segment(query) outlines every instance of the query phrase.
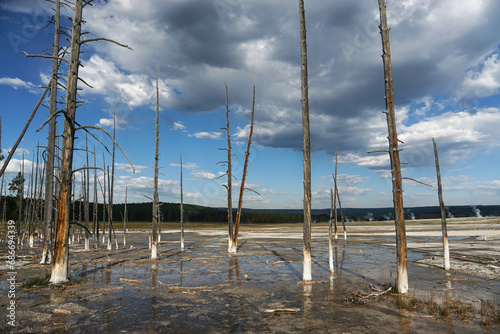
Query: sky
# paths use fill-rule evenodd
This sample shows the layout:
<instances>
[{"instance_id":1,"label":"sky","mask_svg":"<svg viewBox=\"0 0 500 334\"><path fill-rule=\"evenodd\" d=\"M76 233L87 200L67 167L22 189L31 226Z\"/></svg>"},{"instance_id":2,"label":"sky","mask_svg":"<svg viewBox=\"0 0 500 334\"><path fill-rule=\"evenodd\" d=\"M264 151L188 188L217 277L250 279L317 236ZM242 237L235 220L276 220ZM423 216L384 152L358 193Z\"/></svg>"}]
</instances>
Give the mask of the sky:
<instances>
[{"instance_id":1,"label":"sky","mask_svg":"<svg viewBox=\"0 0 500 334\"><path fill-rule=\"evenodd\" d=\"M228 88L231 136L233 145L234 202L238 196L249 129L252 89L255 84L255 125L246 186L261 194L245 191L244 207L266 209L301 209L303 196L302 133L298 0L264 0L111 0L95 2L83 10L85 36L109 38L131 47L133 51L102 40L82 46L80 77L93 88L79 82L80 96L85 105L77 110L76 121L82 125L99 126L112 134L114 114L116 118L116 140L135 167L134 174L126 157L117 148L114 203L123 203L126 189L128 202L149 202L153 192L156 99L155 69L159 76L160 126L160 167L159 193L161 201L180 202L180 157L182 153L184 202L194 204L221 207L226 206L225 169L219 162L226 160L225 112L226 108L225 83ZM436 174L432 138L438 143L445 205L491 205L500 203L499 149L500 139L500 37L500 2L493 0L389 0L387 6L390 35L396 118L400 143L403 176L433 184L434 189L408 180L403 181L405 207L438 205ZM329 208L336 153L338 149L338 186L343 207L388 207L393 206L389 154L366 152L387 149L387 123L385 117L384 82L378 4L377 0L305 0L306 12L312 159L312 208ZM0 0L0 81L1 149L5 157L14 144L50 77L51 59L25 58L21 51L31 54L44 53L53 43L53 26L40 30L53 15L50 2L38 0ZM45 147L48 126L37 132L47 118L48 109L41 106L7 169L6 184L19 172L24 153L25 174L29 175L36 158L37 146ZM95 151L97 166L110 165L111 157L99 142L89 138L89 149ZM86 159L84 150L77 150L74 157L74 168L84 167ZM112 143L103 131L95 130L94 134L111 150ZM85 149L85 133L77 132L76 147ZM73 13L66 6L62 12L64 18ZM82 193L78 176L75 194ZM66 94L60 91L58 100L62 102Z\"/></svg>"}]
</instances>

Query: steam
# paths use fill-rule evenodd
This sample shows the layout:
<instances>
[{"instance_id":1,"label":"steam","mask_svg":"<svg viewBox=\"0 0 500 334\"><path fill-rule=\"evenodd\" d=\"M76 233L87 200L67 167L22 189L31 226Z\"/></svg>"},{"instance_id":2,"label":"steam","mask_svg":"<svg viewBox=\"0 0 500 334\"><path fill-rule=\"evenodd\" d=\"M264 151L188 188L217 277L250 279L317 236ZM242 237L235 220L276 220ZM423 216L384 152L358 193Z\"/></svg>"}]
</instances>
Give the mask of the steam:
<instances>
[{"instance_id":1,"label":"steam","mask_svg":"<svg viewBox=\"0 0 500 334\"><path fill-rule=\"evenodd\" d=\"M480 208L479 210L476 206L473 206L472 209L476 216L474 217L481 218L483 217L480 212Z\"/></svg>"}]
</instances>

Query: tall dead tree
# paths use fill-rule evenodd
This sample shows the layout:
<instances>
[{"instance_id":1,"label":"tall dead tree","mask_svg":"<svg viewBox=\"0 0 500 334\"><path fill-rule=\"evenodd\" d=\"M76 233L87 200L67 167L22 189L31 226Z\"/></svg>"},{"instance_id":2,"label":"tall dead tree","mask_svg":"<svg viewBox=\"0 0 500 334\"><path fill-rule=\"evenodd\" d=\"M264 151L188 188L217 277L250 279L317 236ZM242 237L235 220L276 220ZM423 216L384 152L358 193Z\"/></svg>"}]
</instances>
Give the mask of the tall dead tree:
<instances>
[{"instance_id":1,"label":"tall dead tree","mask_svg":"<svg viewBox=\"0 0 500 334\"><path fill-rule=\"evenodd\" d=\"M232 156L231 149L231 143L229 121L228 91L227 84L225 84L226 92L226 128L221 128L226 130L227 142L227 149L220 149L223 150L227 150L227 161L222 162L223 164L227 164L227 171L225 175L227 176L227 185L224 185L227 191L228 213L228 252L232 252L235 248L233 245L233 234L234 226L233 228L232 203L232 167L231 160Z\"/></svg>"},{"instance_id":2,"label":"tall dead tree","mask_svg":"<svg viewBox=\"0 0 500 334\"><path fill-rule=\"evenodd\" d=\"M249 135L247 144L247 148L245 152L245 159L242 178L241 180L239 198L238 205L237 214L234 233L233 240L233 249L230 250L230 252L237 252L237 244L239 228L241 218L241 214L243 202L243 195L245 190L250 190L254 192L256 191L246 188L245 187L245 183L247 174L248 166L248 162L249 158L253 132L254 122L255 98L255 86L253 86L253 97L250 127Z\"/></svg>"},{"instance_id":3,"label":"tall dead tree","mask_svg":"<svg viewBox=\"0 0 500 334\"><path fill-rule=\"evenodd\" d=\"M68 267L69 247L68 243L70 215L70 206L72 182L72 166L75 129L75 119L77 104L77 88L81 39L82 12L83 8L82 0L75 0L75 12L72 21L71 54L68 77L63 134L63 143L61 161L60 181L58 214L54 250L54 258L50 282L53 283L60 283L68 281L68 275L67 271Z\"/></svg>"},{"instance_id":4,"label":"tall dead tree","mask_svg":"<svg viewBox=\"0 0 500 334\"><path fill-rule=\"evenodd\" d=\"M57 58L59 54L59 40L60 18L60 0L56 0L55 5L54 28L54 37L52 67L52 80L50 86L49 125L48 142L46 150L45 173L45 193L43 230L44 232L42 258L40 264L50 264L52 260L52 235L53 213L54 174L54 158L55 144L56 124L57 96L57 86L59 66L60 60Z\"/></svg>"},{"instance_id":5,"label":"tall dead tree","mask_svg":"<svg viewBox=\"0 0 500 334\"><path fill-rule=\"evenodd\" d=\"M182 155L180 155L180 220L181 240L181 250L185 249L184 248L184 219L183 198L183 174L182 159Z\"/></svg>"},{"instance_id":6,"label":"tall dead tree","mask_svg":"<svg viewBox=\"0 0 500 334\"><path fill-rule=\"evenodd\" d=\"M444 270L450 270L450 258L448 237L447 233L446 212L442 194L442 188L440 168L437 147L435 139L436 138L432 138L435 156L436 171L437 175L438 194L438 198L440 207L441 215L442 234L443 242L443 248Z\"/></svg>"},{"instance_id":7,"label":"tall dead tree","mask_svg":"<svg viewBox=\"0 0 500 334\"><path fill-rule=\"evenodd\" d=\"M157 259L158 235L157 229L159 222L159 210L158 187L158 177L159 169L158 165L159 159L159 99L158 76L155 70L156 80L156 113L155 148L154 171L154 179L153 202L153 207L152 236L151 259Z\"/></svg>"},{"instance_id":8,"label":"tall dead tree","mask_svg":"<svg viewBox=\"0 0 500 334\"><path fill-rule=\"evenodd\" d=\"M126 187L125 197L124 206L123 225L123 245L125 249L126 243L127 223L128 219L127 205L127 201L128 187Z\"/></svg>"},{"instance_id":9,"label":"tall dead tree","mask_svg":"<svg viewBox=\"0 0 500 334\"><path fill-rule=\"evenodd\" d=\"M310 147L310 134L309 111L308 86L307 54L306 27L304 1L299 0L300 32L301 56L301 91L302 113L303 135L303 161L304 183L304 200L303 204L304 208L303 237L303 282L312 281L312 275L311 271L312 267L311 242L311 170Z\"/></svg>"},{"instance_id":10,"label":"tall dead tree","mask_svg":"<svg viewBox=\"0 0 500 334\"><path fill-rule=\"evenodd\" d=\"M80 64L80 46L89 42L103 40L111 42L130 49L130 47L121 44L109 39L99 37L82 40L82 15L83 7L92 3L92 0L85 1L81 0L75 0L74 11L74 15L71 20L72 24L71 44L68 75L67 80L66 103L64 113L64 117L63 140L61 154L60 179L58 204L58 212L54 250L54 257L50 282L55 283L62 283L68 281L68 267L69 247L68 242L70 219L70 207L72 183L72 174L73 154L76 125L75 119L77 106L77 94L78 72ZM60 58L62 60L68 61L64 58Z\"/></svg>"},{"instance_id":11,"label":"tall dead tree","mask_svg":"<svg viewBox=\"0 0 500 334\"><path fill-rule=\"evenodd\" d=\"M329 228L328 232L329 256L329 263L330 275L334 274L333 253L333 219L334 201L333 188L330 188L330 200L331 198L330 205L331 203L330 209Z\"/></svg>"},{"instance_id":12,"label":"tall dead tree","mask_svg":"<svg viewBox=\"0 0 500 334\"><path fill-rule=\"evenodd\" d=\"M385 91L386 111L388 130L389 151L391 166L393 196L393 200L395 215L396 243L397 263L397 288L399 293L406 293L408 289L407 253L406 242L406 234L403 204L403 198L402 179L399 155L398 140L394 108L393 82L392 77L391 58L389 36L389 29L387 23L386 8L386 4L385 0L378 0L379 4L380 18L380 31L382 39L382 43L385 84Z\"/></svg>"}]
</instances>

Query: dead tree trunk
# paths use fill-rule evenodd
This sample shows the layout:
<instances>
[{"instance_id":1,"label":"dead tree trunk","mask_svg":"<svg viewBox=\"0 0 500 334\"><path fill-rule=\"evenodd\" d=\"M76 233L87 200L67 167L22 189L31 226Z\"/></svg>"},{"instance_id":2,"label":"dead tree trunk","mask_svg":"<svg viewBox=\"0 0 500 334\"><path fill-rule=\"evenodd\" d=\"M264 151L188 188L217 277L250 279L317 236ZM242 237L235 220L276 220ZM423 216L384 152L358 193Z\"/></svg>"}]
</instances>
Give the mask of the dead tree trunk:
<instances>
[{"instance_id":1,"label":"dead tree trunk","mask_svg":"<svg viewBox=\"0 0 500 334\"><path fill-rule=\"evenodd\" d=\"M408 289L407 255L406 240L406 235L403 204L403 194L401 170L399 156L398 141L394 108L393 83L392 77L391 58L389 36L389 29L387 25L386 6L385 0L379 0L380 22L380 30L382 38L382 42L385 83L385 89L386 111L388 130L389 151L391 166L393 194L393 199L395 215L396 243L397 261L397 287L399 293L406 293Z\"/></svg>"},{"instance_id":2,"label":"dead tree trunk","mask_svg":"<svg viewBox=\"0 0 500 334\"><path fill-rule=\"evenodd\" d=\"M72 21L73 26L71 40L71 54L68 78L66 101L65 116L61 165L61 178L59 194L59 205L54 252L54 261L52 267L52 272L50 281L53 283L60 283L68 281L68 263L69 249L68 245L70 204L71 194L72 170L73 151L75 130L75 118L77 103L76 97L79 65L80 43L83 4L81 0L75 0L75 14Z\"/></svg>"},{"instance_id":3,"label":"dead tree trunk","mask_svg":"<svg viewBox=\"0 0 500 334\"><path fill-rule=\"evenodd\" d=\"M109 187L109 192L108 190L109 198L109 224L108 245L108 249L111 249L112 235L112 230L114 235L113 220L113 206L114 184L115 162L115 153L116 145L115 147L116 124L116 117L114 113L113 118L113 142L112 157L111 174L111 178L108 183ZM115 241L116 249L118 249L117 241L115 236ZM108 170L108 177L109 175L109 168Z\"/></svg>"},{"instance_id":4,"label":"dead tree trunk","mask_svg":"<svg viewBox=\"0 0 500 334\"><path fill-rule=\"evenodd\" d=\"M307 282L312 280L312 275L311 270L312 266L311 243L311 171L310 148L310 136L309 113L308 84L307 55L306 30L305 12L303 0L299 0L300 30L301 58L301 91L302 113L303 135L303 161L304 183L304 212L303 235L303 253L304 257L303 262L303 281Z\"/></svg>"},{"instance_id":5,"label":"dead tree trunk","mask_svg":"<svg viewBox=\"0 0 500 334\"><path fill-rule=\"evenodd\" d=\"M52 80L50 86L50 102L49 111L50 115L48 141L46 152L45 173L45 192L44 215L44 231L43 248L41 264L50 264L52 260L52 231L53 213L54 171L54 155L55 145L56 123L56 119L55 115L57 110L57 84L58 78L59 60L54 58L52 61ZM58 57L59 53L60 5L60 0L56 0L55 5L54 32L53 57Z\"/></svg>"},{"instance_id":6,"label":"dead tree trunk","mask_svg":"<svg viewBox=\"0 0 500 334\"><path fill-rule=\"evenodd\" d=\"M447 233L446 212L442 194L442 189L440 168L437 147L435 139L433 137L433 144L435 156L436 171L437 175L438 193L438 198L440 206L441 216L442 233L443 243L443 249L444 267L445 271L450 269L450 258L448 237Z\"/></svg>"},{"instance_id":7,"label":"dead tree trunk","mask_svg":"<svg viewBox=\"0 0 500 334\"><path fill-rule=\"evenodd\" d=\"M229 114L228 97L228 93L227 84L225 84L226 92L226 123L227 145L227 158L228 156L227 165L227 186L225 186L227 190L228 212L228 252L230 253L235 252L235 248L233 244L234 237L233 236L233 228L232 205L232 167L231 160L232 156L231 149L231 143L229 121Z\"/></svg>"},{"instance_id":8,"label":"dead tree trunk","mask_svg":"<svg viewBox=\"0 0 500 334\"><path fill-rule=\"evenodd\" d=\"M151 255L151 259L157 259L158 236L157 231L158 223L159 219L158 180L158 176L159 144L159 99L158 76L156 72L156 121L155 144L155 152L154 175L154 181L153 204L153 210L152 233L152 240Z\"/></svg>"},{"instance_id":9,"label":"dead tree trunk","mask_svg":"<svg viewBox=\"0 0 500 334\"><path fill-rule=\"evenodd\" d=\"M237 244L239 228L243 199L243 195L245 188L245 183L247 174L248 162L249 158L253 132L254 120L255 98L255 86L253 86L253 98L252 107L249 136L247 145L247 149L245 153L245 159L242 178L240 186L240 190L239 197L237 214L234 234L234 238L233 242L234 252L236 252L237 248Z\"/></svg>"},{"instance_id":10,"label":"dead tree trunk","mask_svg":"<svg viewBox=\"0 0 500 334\"><path fill-rule=\"evenodd\" d=\"M330 193L331 205L330 210L329 229L328 233L329 247L329 263L330 275L334 275L333 253L333 230L332 232L333 226L333 219L334 201L333 188L330 188Z\"/></svg>"},{"instance_id":11,"label":"dead tree trunk","mask_svg":"<svg viewBox=\"0 0 500 334\"><path fill-rule=\"evenodd\" d=\"M125 200L124 204L124 208L123 227L123 245L125 249L126 243L127 225L128 216L127 207L127 201L128 187L126 187Z\"/></svg>"},{"instance_id":12,"label":"dead tree trunk","mask_svg":"<svg viewBox=\"0 0 500 334\"><path fill-rule=\"evenodd\" d=\"M98 191L97 187L98 183L97 176L97 170L95 146L94 146L93 150L94 162L94 184L93 188L94 192L93 207L93 215L94 235L94 239L96 243L96 248L98 247L99 243L99 229L98 208Z\"/></svg>"},{"instance_id":13,"label":"dead tree trunk","mask_svg":"<svg viewBox=\"0 0 500 334\"><path fill-rule=\"evenodd\" d=\"M184 217L183 212L184 214L183 205L183 178L182 155L180 155L180 220L181 240L181 250L184 250Z\"/></svg>"},{"instance_id":14,"label":"dead tree trunk","mask_svg":"<svg viewBox=\"0 0 500 334\"><path fill-rule=\"evenodd\" d=\"M87 229L85 232L85 237L84 241L85 245L85 250L88 251L90 250L90 242L89 237L90 237L88 232L90 215L89 210L89 202L90 192L89 188L90 180L89 182L90 175L89 171L88 144L88 139L86 133L86 169L84 172L84 213L85 226Z\"/></svg>"}]
</instances>

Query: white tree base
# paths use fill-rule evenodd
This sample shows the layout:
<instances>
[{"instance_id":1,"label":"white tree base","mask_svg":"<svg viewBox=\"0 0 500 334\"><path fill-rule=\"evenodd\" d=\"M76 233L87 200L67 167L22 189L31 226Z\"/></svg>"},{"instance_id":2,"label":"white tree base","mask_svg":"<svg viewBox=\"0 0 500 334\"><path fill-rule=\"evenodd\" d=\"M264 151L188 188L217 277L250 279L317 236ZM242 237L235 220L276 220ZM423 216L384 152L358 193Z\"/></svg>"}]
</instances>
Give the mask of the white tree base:
<instances>
[{"instance_id":1,"label":"white tree base","mask_svg":"<svg viewBox=\"0 0 500 334\"><path fill-rule=\"evenodd\" d=\"M59 264L54 264L52 268L52 272L50 280L51 283L56 284L61 283L65 283L68 281L67 272L67 267Z\"/></svg>"}]
</instances>

